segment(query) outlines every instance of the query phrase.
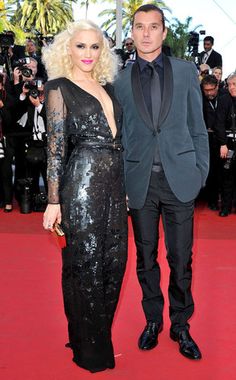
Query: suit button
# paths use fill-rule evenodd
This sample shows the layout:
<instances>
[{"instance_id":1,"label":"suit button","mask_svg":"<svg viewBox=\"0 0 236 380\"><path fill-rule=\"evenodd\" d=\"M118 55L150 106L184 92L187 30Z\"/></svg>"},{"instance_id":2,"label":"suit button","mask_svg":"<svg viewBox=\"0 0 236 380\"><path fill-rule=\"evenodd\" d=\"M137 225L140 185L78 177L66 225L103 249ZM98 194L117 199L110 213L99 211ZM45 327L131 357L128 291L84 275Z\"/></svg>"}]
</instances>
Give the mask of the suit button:
<instances>
[{"instance_id":1,"label":"suit button","mask_svg":"<svg viewBox=\"0 0 236 380\"><path fill-rule=\"evenodd\" d=\"M153 136L156 136L157 133L155 132L157 131L153 131Z\"/></svg>"},{"instance_id":2,"label":"suit button","mask_svg":"<svg viewBox=\"0 0 236 380\"><path fill-rule=\"evenodd\" d=\"M159 134L161 131L160 127L157 131Z\"/></svg>"}]
</instances>

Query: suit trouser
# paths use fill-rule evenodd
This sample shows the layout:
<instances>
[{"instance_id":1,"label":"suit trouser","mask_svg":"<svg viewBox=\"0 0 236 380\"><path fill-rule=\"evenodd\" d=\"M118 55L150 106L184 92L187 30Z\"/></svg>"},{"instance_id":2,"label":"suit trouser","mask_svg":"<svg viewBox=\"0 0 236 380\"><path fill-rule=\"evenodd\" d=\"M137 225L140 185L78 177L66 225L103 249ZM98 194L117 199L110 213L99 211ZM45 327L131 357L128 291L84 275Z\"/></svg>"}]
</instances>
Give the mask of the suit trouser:
<instances>
[{"instance_id":1,"label":"suit trouser","mask_svg":"<svg viewBox=\"0 0 236 380\"><path fill-rule=\"evenodd\" d=\"M157 260L160 214L162 216L167 254L167 258L170 269L170 274L168 291L170 307L169 312L172 330L176 332L189 326L187 322L194 310L194 305L191 290L192 271L191 267L192 259L193 227L194 201L184 203L179 201L175 196L171 190L166 179L163 171L158 173L152 172L147 197L144 205L142 209L130 209L137 251L137 276L143 293L142 305L147 321L163 322L163 312L164 300L160 285L160 268Z\"/></svg>"},{"instance_id":2,"label":"suit trouser","mask_svg":"<svg viewBox=\"0 0 236 380\"><path fill-rule=\"evenodd\" d=\"M209 172L208 175L206 183L206 193L208 205L218 205L219 196L220 190L220 168L221 160L219 154L219 145L216 140L215 136L213 132L209 132L208 134L209 138L210 160Z\"/></svg>"}]
</instances>

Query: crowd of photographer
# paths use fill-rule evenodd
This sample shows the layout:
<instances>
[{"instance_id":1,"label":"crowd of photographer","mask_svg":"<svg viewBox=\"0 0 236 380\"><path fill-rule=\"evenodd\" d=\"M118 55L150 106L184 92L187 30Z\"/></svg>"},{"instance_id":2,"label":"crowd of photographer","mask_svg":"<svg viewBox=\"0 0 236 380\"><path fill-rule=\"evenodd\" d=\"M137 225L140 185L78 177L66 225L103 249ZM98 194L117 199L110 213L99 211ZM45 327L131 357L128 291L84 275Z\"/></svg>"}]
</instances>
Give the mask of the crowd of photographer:
<instances>
[{"instance_id":1,"label":"crowd of photographer","mask_svg":"<svg viewBox=\"0 0 236 380\"><path fill-rule=\"evenodd\" d=\"M44 84L47 79L45 70L40 58L36 52L36 47L33 41L27 41L25 47L14 45L14 36L11 32L0 35L0 150L0 202L5 212L10 212L13 207L13 201L14 197L18 201L21 213L27 213L33 210L40 210L44 208L46 204L47 183L46 178L46 115L44 103ZM45 185L42 193L39 185L41 176Z\"/></svg>"}]
</instances>

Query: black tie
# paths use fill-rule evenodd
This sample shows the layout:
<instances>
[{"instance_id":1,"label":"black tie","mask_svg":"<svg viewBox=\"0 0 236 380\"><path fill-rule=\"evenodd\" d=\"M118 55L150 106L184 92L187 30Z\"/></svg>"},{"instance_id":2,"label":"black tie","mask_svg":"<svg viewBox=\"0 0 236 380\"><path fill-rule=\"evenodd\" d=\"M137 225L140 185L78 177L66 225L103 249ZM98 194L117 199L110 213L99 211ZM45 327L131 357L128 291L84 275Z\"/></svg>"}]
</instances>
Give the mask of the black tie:
<instances>
[{"instance_id":1,"label":"black tie","mask_svg":"<svg viewBox=\"0 0 236 380\"><path fill-rule=\"evenodd\" d=\"M148 65L151 69L152 70L151 79L151 96L152 110L152 114L154 127L156 127L158 122L161 105L161 96L160 81L159 76L155 68L153 63L148 63Z\"/></svg>"}]
</instances>

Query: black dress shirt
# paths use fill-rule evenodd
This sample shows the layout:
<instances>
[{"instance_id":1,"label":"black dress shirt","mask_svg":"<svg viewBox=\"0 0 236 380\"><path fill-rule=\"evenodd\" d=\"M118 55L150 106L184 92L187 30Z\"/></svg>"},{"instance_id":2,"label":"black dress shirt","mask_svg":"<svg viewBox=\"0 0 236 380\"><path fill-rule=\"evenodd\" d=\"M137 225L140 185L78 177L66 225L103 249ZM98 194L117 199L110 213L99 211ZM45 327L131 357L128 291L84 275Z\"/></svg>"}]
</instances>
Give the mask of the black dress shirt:
<instances>
[{"instance_id":1,"label":"black dress shirt","mask_svg":"<svg viewBox=\"0 0 236 380\"><path fill-rule=\"evenodd\" d=\"M149 62L139 57L137 59L139 65L140 71L140 77L143 94L146 105L150 115L152 117L151 95L150 91L151 83L151 71L150 67L148 67ZM164 71L162 53L153 61L152 62L159 76L161 90L161 94L164 94L163 93Z\"/></svg>"},{"instance_id":2,"label":"black dress shirt","mask_svg":"<svg viewBox=\"0 0 236 380\"><path fill-rule=\"evenodd\" d=\"M149 62L139 57L137 59L139 65L140 73L140 77L143 94L145 102L151 118L152 118L152 109L151 90L151 85L152 69L148 66ZM152 62L159 76L160 84L161 95L163 95L164 79L164 73L163 58L162 53L153 61ZM157 146L155 151L153 165L153 171L157 166L161 168L160 158ZM157 171L156 168L155 171Z\"/></svg>"}]
</instances>

